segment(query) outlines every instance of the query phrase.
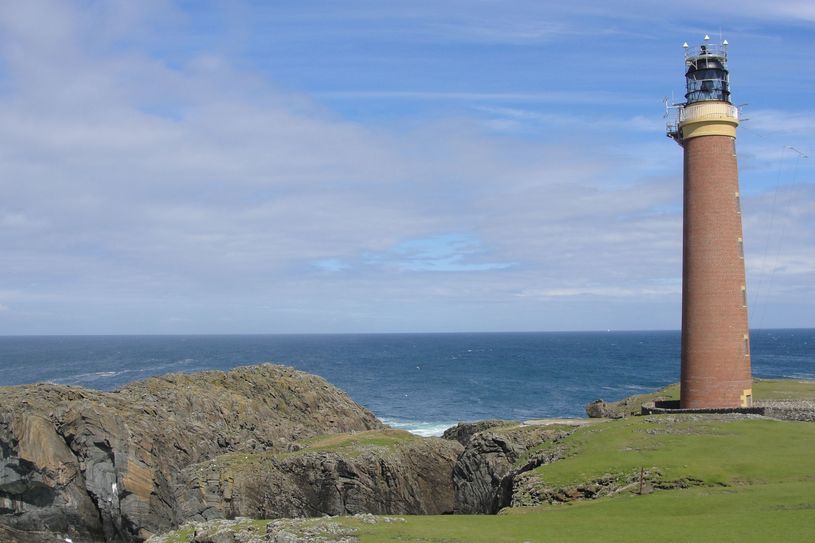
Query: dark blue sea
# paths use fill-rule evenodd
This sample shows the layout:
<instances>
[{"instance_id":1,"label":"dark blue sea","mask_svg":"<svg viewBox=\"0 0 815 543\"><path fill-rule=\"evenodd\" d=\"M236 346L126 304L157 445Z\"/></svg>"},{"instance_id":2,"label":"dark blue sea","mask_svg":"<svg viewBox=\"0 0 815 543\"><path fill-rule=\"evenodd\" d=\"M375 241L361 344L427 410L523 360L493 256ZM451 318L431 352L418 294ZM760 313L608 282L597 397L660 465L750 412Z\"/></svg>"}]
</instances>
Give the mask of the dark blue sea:
<instances>
[{"instance_id":1,"label":"dark blue sea","mask_svg":"<svg viewBox=\"0 0 815 543\"><path fill-rule=\"evenodd\" d=\"M497 333L326 335L105 336L0 336L0 386L43 381L111 390L133 381L159 374L229 368L266 361L284 364L321 376L341 388L387 423L426 435L436 434L458 421L492 418L520 419L584 416L583 405L596 398L615 400L678 381L680 337L678 331L647 332ZM815 329L752 330L753 373L757 377L815 379Z\"/></svg>"}]
</instances>

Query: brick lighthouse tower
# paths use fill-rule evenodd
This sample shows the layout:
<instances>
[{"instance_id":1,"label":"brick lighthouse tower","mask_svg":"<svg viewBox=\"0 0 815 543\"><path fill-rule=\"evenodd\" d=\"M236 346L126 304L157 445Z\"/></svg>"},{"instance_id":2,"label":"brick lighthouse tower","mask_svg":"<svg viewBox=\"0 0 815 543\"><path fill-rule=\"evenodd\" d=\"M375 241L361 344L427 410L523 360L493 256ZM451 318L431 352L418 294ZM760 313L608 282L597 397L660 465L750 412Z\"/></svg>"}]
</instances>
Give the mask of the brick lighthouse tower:
<instances>
[{"instance_id":1,"label":"brick lighthouse tower","mask_svg":"<svg viewBox=\"0 0 815 543\"><path fill-rule=\"evenodd\" d=\"M752 405L752 384L741 214L735 141L739 110L731 103L727 62L727 41L714 45L706 35L704 43L694 50L685 45L686 87L685 102L677 105L678 117L668 128L668 134L682 146L684 151L684 211L681 363L681 409L748 407Z\"/></svg>"}]
</instances>

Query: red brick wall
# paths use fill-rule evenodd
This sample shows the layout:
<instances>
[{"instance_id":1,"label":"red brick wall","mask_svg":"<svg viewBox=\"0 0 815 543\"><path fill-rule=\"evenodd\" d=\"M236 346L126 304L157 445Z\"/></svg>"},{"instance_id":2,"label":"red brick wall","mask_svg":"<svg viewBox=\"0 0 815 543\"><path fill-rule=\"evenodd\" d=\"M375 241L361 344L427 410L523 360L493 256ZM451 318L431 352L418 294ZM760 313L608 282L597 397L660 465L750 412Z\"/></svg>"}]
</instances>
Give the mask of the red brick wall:
<instances>
[{"instance_id":1,"label":"red brick wall","mask_svg":"<svg viewBox=\"0 0 815 543\"><path fill-rule=\"evenodd\" d=\"M741 213L736 195L739 191L734 139L727 136L703 136L684 141L684 226L682 318L681 408L736 407L741 406L741 395L752 387L749 348L744 339L748 333L747 310L742 288L745 284L745 271L739 240L742 236Z\"/></svg>"}]
</instances>

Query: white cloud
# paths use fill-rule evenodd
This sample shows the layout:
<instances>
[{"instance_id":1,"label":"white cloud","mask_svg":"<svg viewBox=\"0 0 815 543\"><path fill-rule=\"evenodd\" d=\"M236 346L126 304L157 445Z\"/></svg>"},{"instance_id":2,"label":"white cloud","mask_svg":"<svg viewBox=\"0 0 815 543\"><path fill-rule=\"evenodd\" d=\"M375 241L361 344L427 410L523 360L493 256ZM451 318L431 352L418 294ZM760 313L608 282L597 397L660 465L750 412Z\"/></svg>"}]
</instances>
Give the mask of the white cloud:
<instances>
[{"instance_id":1,"label":"white cloud","mask_svg":"<svg viewBox=\"0 0 815 543\"><path fill-rule=\"evenodd\" d=\"M771 2L767 2L760 0L747 0L739 3L737 10L741 16L748 16L756 18L767 17L807 21L815 21L815 6L808 0L784 0ZM723 5L713 7L715 9L724 10L732 12L734 7ZM706 9L712 6L712 4L698 1L699 9Z\"/></svg>"},{"instance_id":2,"label":"white cloud","mask_svg":"<svg viewBox=\"0 0 815 543\"><path fill-rule=\"evenodd\" d=\"M411 99L416 100L478 102L505 102L571 104L609 104L632 103L638 99L634 96L599 90L595 91L562 92L558 91L524 93L518 92L496 92L492 93L478 92L422 91L373 91L357 90L349 91L316 92L312 95L318 98L359 100L358 99L395 100Z\"/></svg>"},{"instance_id":3,"label":"white cloud","mask_svg":"<svg viewBox=\"0 0 815 543\"><path fill-rule=\"evenodd\" d=\"M657 318L620 317L660 328L676 326L681 252L681 151L666 141L642 144L637 133L661 128L658 121L634 117L592 119L568 114L542 114L525 107L484 110L498 122L535 123L544 130L571 125L570 141L542 141L485 132L482 116L371 126L341 118L305 96L281 92L269 82L234 66L228 56L205 50L188 61L169 63L139 48L112 47L110 40L138 30L146 16L127 2L116 8L78 11L59 1L46 10L22 2L0 14L2 53L9 81L0 108L0 192L4 193L0 221L0 296L14 306L14 320L4 316L3 331L298 331L598 327L595 314L620 303L659 301L667 307ZM788 243L775 259L750 271L792 278L791 286L811 294L810 211L790 211L815 201L809 191L783 201ZM346 97L546 103L596 103L616 98L605 93L440 93L348 93ZM749 239L772 222L764 194L747 226L748 252L756 252ZM598 302L585 307L546 304L574 299ZM625 141L604 139L597 133L615 129ZM509 36L515 31L504 23L497 30Z\"/></svg>"},{"instance_id":4,"label":"white cloud","mask_svg":"<svg viewBox=\"0 0 815 543\"><path fill-rule=\"evenodd\" d=\"M46 221L31 218L27 214L19 212L8 212L4 213L0 211L0 227L11 229L18 229L38 227L44 225Z\"/></svg>"},{"instance_id":5,"label":"white cloud","mask_svg":"<svg viewBox=\"0 0 815 543\"><path fill-rule=\"evenodd\" d=\"M346 270L351 269L352 266L346 262L342 260L333 258L325 258L313 262L314 266L322 270L329 272L340 272Z\"/></svg>"},{"instance_id":6,"label":"white cloud","mask_svg":"<svg viewBox=\"0 0 815 543\"><path fill-rule=\"evenodd\" d=\"M652 296L668 296L672 298L681 293L681 284L636 288L626 288L610 286L598 287L587 286L583 287L567 287L538 290L525 290L517 295L524 297L553 298L592 297L635 299Z\"/></svg>"},{"instance_id":7,"label":"white cloud","mask_svg":"<svg viewBox=\"0 0 815 543\"><path fill-rule=\"evenodd\" d=\"M806 111L762 110L749 110L745 111L748 118L746 122L747 129L754 130L766 133L781 133L793 136L797 136L806 135L811 137L812 131L812 127L815 123L815 113Z\"/></svg>"}]
</instances>

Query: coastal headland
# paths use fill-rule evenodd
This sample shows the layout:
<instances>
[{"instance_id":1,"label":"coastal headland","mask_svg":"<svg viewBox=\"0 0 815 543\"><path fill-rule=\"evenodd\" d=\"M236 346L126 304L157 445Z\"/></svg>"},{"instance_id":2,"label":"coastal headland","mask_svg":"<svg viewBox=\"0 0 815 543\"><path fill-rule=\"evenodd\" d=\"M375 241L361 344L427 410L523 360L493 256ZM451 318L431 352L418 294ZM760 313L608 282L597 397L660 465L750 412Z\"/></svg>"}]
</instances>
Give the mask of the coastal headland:
<instances>
[{"instance_id":1,"label":"coastal headland","mask_svg":"<svg viewBox=\"0 0 815 543\"><path fill-rule=\"evenodd\" d=\"M78 542L225 543L321 541L458 541L462 542L585 541L602 532L604 540L773 540L802 541L815 539L815 454L815 424L756 415L688 414L635 416L643 402L676 397L677 386L614 403L596 402L586 407L593 419L528 423L498 420L462 423L447 430L442 438L423 438L384 426L375 416L323 379L282 366L266 364L231 370L172 375L136 382L112 393L52 384L0 387L0 541L12 543ZM815 381L756 381L755 399L799 414L815 404Z\"/></svg>"}]
</instances>

